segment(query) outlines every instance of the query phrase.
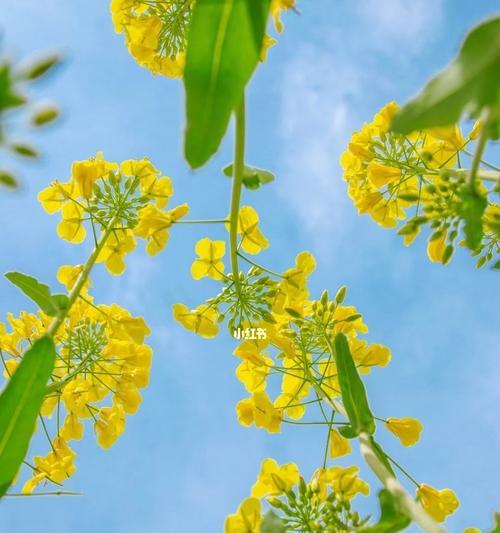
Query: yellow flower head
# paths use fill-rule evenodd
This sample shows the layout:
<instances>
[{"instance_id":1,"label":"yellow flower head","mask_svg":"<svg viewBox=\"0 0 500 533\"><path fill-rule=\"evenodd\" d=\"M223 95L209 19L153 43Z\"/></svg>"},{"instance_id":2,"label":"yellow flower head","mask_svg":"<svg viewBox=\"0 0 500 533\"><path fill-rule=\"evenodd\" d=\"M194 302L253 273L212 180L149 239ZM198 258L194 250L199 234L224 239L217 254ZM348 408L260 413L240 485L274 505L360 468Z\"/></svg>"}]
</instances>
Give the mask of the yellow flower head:
<instances>
[{"instance_id":1,"label":"yellow flower head","mask_svg":"<svg viewBox=\"0 0 500 533\"><path fill-rule=\"evenodd\" d=\"M429 239L427 247L427 254L430 260L434 262L442 263L444 259L444 255L446 247L446 242L447 232L443 229L439 234L435 235L433 239Z\"/></svg>"},{"instance_id":2,"label":"yellow flower head","mask_svg":"<svg viewBox=\"0 0 500 533\"><path fill-rule=\"evenodd\" d=\"M444 522L447 516L453 514L459 506L459 502L455 494L451 489L447 488L440 490L425 484L421 484L417 491L417 495L423 507L430 516L439 522Z\"/></svg>"},{"instance_id":3,"label":"yellow flower head","mask_svg":"<svg viewBox=\"0 0 500 533\"><path fill-rule=\"evenodd\" d=\"M369 495L369 485L358 477L358 473L359 469L355 466L344 468L339 466L335 466L328 469L321 469L317 470L313 477L314 484L318 486L320 497L323 501L327 495L327 489L331 488L338 498L345 500L350 500L358 494Z\"/></svg>"},{"instance_id":4,"label":"yellow flower head","mask_svg":"<svg viewBox=\"0 0 500 533\"><path fill-rule=\"evenodd\" d=\"M252 488L252 496L256 498L261 498L270 495L278 495L290 490L293 486L299 482L300 474L297 466L293 463L286 464L281 466L272 458L266 458L263 462L256 482Z\"/></svg>"},{"instance_id":5,"label":"yellow flower head","mask_svg":"<svg viewBox=\"0 0 500 533\"><path fill-rule=\"evenodd\" d=\"M283 24L281 20L281 15L282 11L287 10L294 8L296 3L295 0L272 0L270 9L274 20L276 30L280 33L282 32L284 28Z\"/></svg>"},{"instance_id":6,"label":"yellow flower head","mask_svg":"<svg viewBox=\"0 0 500 533\"><path fill-rule=\"evenodd\" d=\"M422 425L418 420L411 418L388 418L385 424L387 429L399 438L402 444L407 447L412 446L420 439L420 435L423 429Z\"/></svg>"},{"instance_id":7,"label":"yellow flower head","mask_svg":"<svg viewBox=\"0 0 500 533\"><path fill-rule=\"evenodd\" d=\"M111 234L101 251L97 259L97 262L104 262L108 271L114 275L119 275L123 273L125 269L125 264L124 257L135 249L136 245L136 241L131 231L129 230L117 230Z\"/></svg>"},{"instance_id":8,"label":"yellow flower head","mask_svg":"<svg viewBox=\"0 0 500 533\"><path fill-rule=\"evenodd\" d=\"M73 287L77 281L83 270L84 265L80 265L72 266L68 265L64 265L59 268L57 275L57 280L63 285L70 291ZM90 278L87 278L84 288L84 292L88 290L91 286L91 282Z\"/></svg>"},{"instance_id":9,"label":"yellow flower head","mask_svg":"<svg viewBox=\"0 0 500 533\"><path fill-rule=\"evenodd\" d=\"M83 225L84 217L84 211L77 203L69 202L62 205L62 219L58 225L57 230L58 236L69 242L76 244L82 243L84 241L86 234L86 230Z\"/></svg>"},{"instance_id":10,"label":"yellow flower head","mask_svg":"<svg viewBox=\"0 0 500 533\"><path fill-rule=\"evenodd\" d=\"M102 152L98 152L95 158L92 158L87 160L74 162L72 166L71 179L77 184L81 197L89 199L93 194L93 188L94 184L98 179L107 177L109 173L118 169L118 165L115 163L110 163L104 160Z\"/></svg>"},{"instance_id":11,"label":"yellow flower head","mask_svg":"<svg viewBox=\"0 0 500 533\"><path fill-rule=\"evenodd\" d=\"M206 276L216 280L222 279L224 270L224 264L222 260L225 254L225 241L213 241L207 238L204 238L197 242L195 249L196 254L199 256L193 263L191 267L191 272L192 276L196 281Z\"/></svg>"},{"instance_id":12,"label":"yellow flower head","mask_svg":"<svg viewBox=\"0 0 500 533\"><path fill-rule=\"evenodd\" d=\"M68 183L62 183L58 181L54 181L54 182L38 194L38 198L44 210L49 214L53 214L60 210L63 206L75 193L75 186L73 181L69 181Z\"/></svg>"},{"instance_id":13,"label":"yellow flower head","mask_svg":"<svg viewBox=\"0 0 500 533\"><path fill-rule=\"evenodd\" d=\"M182 28L182 23L187 22L190 15L192 2L187 2L169 5L164 2L144 2L140 0L112 0L110 8L116 33L124 33L128 50L138 63L149 70L154 74L160 74L174 78L181 76L184 68L185 56L184 48L187 28ZM181 46L169 51L165 45L165 38L170 37L164 32L173 30L164 27L165 22L161 17L159 11L167 11L169 18L175 18L178 23L175 31L180 32L176 40Z\"/></svg>"},{"instance_id":14,"label":"yellow flower head","mask_svg":"<svg viewBox=\"0 0 500 533\"><path fill-rule=\"evenodd\" d=\"M259 217L255 209L249 206L242 206L239 211L237 232L242 236L241 246L244 251L250 254L257 254L264 249L268 248L269 243L265 236L262 233L258 225L259 223Z\"/></svg>"},{"instance_id":15,"label":"yellow flower head","mask_svg":"<svg viewBox=\"0 0 500 533\"><path fill-rule=\"evenodd\" d=\"M251 497L242 502L238 509L237 513L226 517L224 533L260 533L260 526L262 521L261 510L261 505L258 499Z\"/></svg>"},{"instance_id":16,"label":"yellow flower head","mask_svg":"<svg viewBox=\"0 0 500 533\"><path fill-rule=\"evenodd\" d=\"M337 430L332 428L329 435L330 447L330 456L332 459L344 456L350 454L352 450L349 440L342 436Z\"/></svg>"},{"instance_id":17,"label":"yellow flower head","mask_svg":"<svg viewBox=\"0 0 500 533\"><path fill-rule=\"evenodd\" d=\"M169 237L167 229L171 227L173 223L185 216L189 212L189 208L187 204L183 204L169 211L162 211L153 205L149 204L139 210L139 222L134 229L135 235L148 241L146 248L149 255L154 255L163 249L167 243Z\"/></svg>"},{"instance_id":18,"label":"yellow flower head","mask_svg":"<svg viewBox=\"0 0 500 533\"><path fill-rule=\"evenodd\" d=\"M265 391L257 391L249 398L242 400L237 404L236 409L238 421L244 426L248 426L255 424L256 427L265 429L270 433L279 433L283 415L281 409L275 407L269 398Z\"/></svg>"},{"instance_id":19,"label":"yellow flower head","mask_svg":"<svg viewBox=\"0 0 500 533\"><path fill-rule=\"evenodd\" d=\"M174 319L182 325L186 329L195 333L205 338L212 338L217 335L219 328L217 321L218 317L218 313L216 309L203 304L191 311L186 305L179 303L173 305L173 313Z\"/></svg>"}]
</instances>

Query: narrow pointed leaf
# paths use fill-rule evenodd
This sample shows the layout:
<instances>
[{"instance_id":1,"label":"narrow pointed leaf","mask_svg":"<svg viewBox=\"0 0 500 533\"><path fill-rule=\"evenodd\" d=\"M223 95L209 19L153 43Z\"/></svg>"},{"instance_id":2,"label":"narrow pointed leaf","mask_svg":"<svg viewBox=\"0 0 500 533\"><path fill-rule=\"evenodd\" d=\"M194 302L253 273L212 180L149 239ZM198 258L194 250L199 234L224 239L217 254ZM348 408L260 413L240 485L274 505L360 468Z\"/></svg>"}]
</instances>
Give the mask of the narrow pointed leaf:
<instances>
[{"instance_id":1,"label":"narrow pointed leaf","mask_svg":"<svg viewBox=\"0 0 500 533\"><path fill-rule=\"evenodd\" d=\"M241 102L245 87L258 63L262 47L269 10L270 0L197 0L194 6L188 37L184 82L186 93L186 107L187 121L184 150L186 159L192 168L201 167L218 149L227 129L231 114Z\"/></svg>"},{"instance_id":2,"label":"narrow pointed leaf","mask_svg":"<svg viewBox=\"0 0 500 533\"><path fill-rule=\"evenodd\" d=\"M48 286L41 283L33 277L17 272L10 272L4 275L9 281L15 285L27 296L36 303L44 312L50 316L56 316L67 307L68 299L66 295L60 294L52 295Z\"/></svg>"},{"instance_id":3,"label":"narrow pointed leaf","mask_svg":"<svg viewBox=\"0 0 500 533\"><path fill-rule=\"evenodd\" d=\"M335 359L338 373L338 377L343 403L353 430L358 435L363 431L373 434L375 430L375 424L373 416L368 403L365 387L358 373L350 351L347 339L344 334L340 333L335 336Z\"/></svg>"},{"instance_id":4,"label":"narrow pointed leaf","mask_svg":"<svg viewBox=\"0 0 500 533\"><path fill-rule=\"evenodd\" d=\"M44 337L35 342L31 348L24 355L21 362L7 384L0 396L0 498L4 495L13 481L26 455L31 438L35 428L35 423L43 402L47 383L54 367L55 355L54 343L51 339Z\"/></svg>"}]
</instances>

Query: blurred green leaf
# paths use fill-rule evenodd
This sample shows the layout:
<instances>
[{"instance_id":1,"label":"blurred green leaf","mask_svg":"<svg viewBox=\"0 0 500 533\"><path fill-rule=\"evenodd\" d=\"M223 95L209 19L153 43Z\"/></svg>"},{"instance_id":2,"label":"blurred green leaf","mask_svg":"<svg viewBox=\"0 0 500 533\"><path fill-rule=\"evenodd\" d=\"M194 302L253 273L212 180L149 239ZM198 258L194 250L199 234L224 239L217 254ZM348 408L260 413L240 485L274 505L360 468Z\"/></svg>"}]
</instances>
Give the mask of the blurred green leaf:
<instances>
[{"instance_id":1,"label":"blurred green leaf","mask_svg":"<svg viewBox=\"0 0 500 533\"><path fill-rule=\"evenodd\" d=\"M459 213L464 221L464 231L466 239L465 241L468 248L475 251L481 243L484 236L482 218L488 203L484 197L475 190L473 190L469 187L464 187L460 194L461 198L461 203Z\"/></svg>"},{"instance_id":2,"label":"blurred green leaf","mask_svg":"<svg viewBox=\"0 0 500 533\"><path fill-rule=\"evenodd\" d=\"M391 493L386 489L382 489L378 494L379 503L381 511L381 515L378 523L377 524L359 529L359 533L395 533L405 529L411 524L411 519L404 514L400 509L397 502Z\"/></svg>"},{"instance_id":3,"label":"blurred green leaf","mask_svg":"<svg viewBox=\"0 0 500 533\"><path fill-rule=\"evenodd\" d=\"M55 106L45 106L38 109L34 114L31 119L31 124L37 127L44 126L52 122L59 117L59 109Z\"/></svg>"},{"instance_id":4,"label":"blurred green leaf","mask_svg":"<svg viewBox=\"0 0 500 533\"><path fill-rule=\"evenodd\" d=\"M456 58L424 87L420 94L402 108L395 117L391 127L394 131L403 134L426 128L451 125L458 122L465 111L476 116L481 108L488 107L492 109L500 107L500 17L495 17L474 28L467 36Z\"/></svg>"},{"instance_id":5,"label":"blurred green leaf","mask_svg":"<svg viewBox=\"0 0 500 533\"><path fill-rule=\"evenodd\" d=\"M207 162L212 155L216 153L225 134L232 113L242 101L244 90L259 60L269 11L270 0L226 0L222 1L204 0L197 0L193 8L192 19L188 35L184 81L186 93L186 108L187 122L184 149L186 159L192 168L198 168Z\"/></svg>"},{"instance_id":6,"label":"blurred green leaf","mask_svg":"<svg viewBox=\"0 0 500 533\"><path fill-rule=\"evenodd\" d=\"M39 157L39 153L35 149L29 145L22 143L11 143L9 146L10 149L18 155L23 156L21 157L31 158L35 159Z\"/></svg>"},{"instance_id":7,"label":"blurred green leaf","mask_svg":"<svg viewBox=\"0 0 500 533\"><path fill-rule=\"evenodd\" d=\"M0 170L0 185L2 185L9 188L16 188L18 187L18 183L16 179L13 174L5 170Z\"/></svg>"},{"instance_id":8,"label":"blurred green leaf","mask_svg":"<svg viewBox=\"0 0 500 533\"><path fill-rule=\"evenodd\" d=\"M335 336L335 358L343 404L354 432L358 435L363 431L373 434L375 430L375 422L367 400L366 390L357 370L350 351L347 339L344 334L340 333Z\"/></svg>"},{"instance_id":9,"label":"blurred green leaf","mask_svg":"<svg viewBox=\"0 0 500 533\"><path fill-rule=\"evenodd\" d=\"M11 68L9 64L5 63L0 65L0 113L5 110L21 106L26 103L25 97L15 91L13 81L11 75Z\"/></svg>"},{"instance_id":10,"label":"blurred green leaf","mask_svg":"<svg viewBox=\"0 0 500 533\"><path fill-rule=\"evenodd\" d=\"M35 423L43 402L47 383L53 370L55 358L55 348L51 339L45 337L36 341L23 357L19 365L0 396L0 498L5 494L15 477L27 452L30 441L35 429Z\"/></svg>"},{"instance_id":11,"label":"blurred green leaf","mask_svg":"<svg viewBox=\"0 0 500 533\"><path fill-rule=\"evenodd\" d=\"M254 190L259 189L261 185L271 182L275 180L275 176L270 172L266 170L246 165L245 164L243 174L243 184L247 189ZM224 174L229 177L233 177L233 164L228 164L223 170Z\"/></svg>"},{"instance_id":12,"label":"blurred green leaf","mask_svg":"<svg viewBox=\"0 0 500 533\"><path fill-rule=\"evenodd\" d=\"M39 78L45 75L57 65L61 63L61 56L58 54L51 54L33 62L30 66L21 73L21 76L25 79L30 80L34 80Z\"/></svg>"},{"instance_id":13,"label":"blurred green leaf","mask_svg":"<svg viewBox=\"0 0 500 533\"><path fill-rule=\"evenodd\" d=\"M268 510L263 517L263 520L261 524L260 531L262 533L286 533L286 527L282 519L278 516L271 510Z\"/></svg>"},{"instance_id":14,"label":"blurred green leaf","mask_svg":"<svg viewBox=\"0 0 500 533\"><path fill-rule=\"evenodd\" d=\"M15 285L27 296L32 300L49 316L56 316L62 311L66 309L68 304L68 299L66 295L60 294L52 295L48 286L41 283L33 277L17 272L9 272L4 275L9 281Z\"/></svg>"}]
</instances>

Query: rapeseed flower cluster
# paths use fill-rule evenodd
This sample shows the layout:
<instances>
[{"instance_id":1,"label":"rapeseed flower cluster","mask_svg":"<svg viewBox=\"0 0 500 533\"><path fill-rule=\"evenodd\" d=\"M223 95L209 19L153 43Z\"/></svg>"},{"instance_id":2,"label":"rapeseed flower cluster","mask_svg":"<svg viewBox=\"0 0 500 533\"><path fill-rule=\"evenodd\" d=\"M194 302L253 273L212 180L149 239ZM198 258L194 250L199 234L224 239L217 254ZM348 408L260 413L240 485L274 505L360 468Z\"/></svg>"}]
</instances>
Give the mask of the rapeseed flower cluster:
<instances>
[{"instance_id":1,"label":"rapeseed flower cluster","mask_svg":"<svg viewBox=\"0 0 500 533\"><path fill-rule=\"evenodd\" d=\"M313 475L309 483L304 482L296 465L292 463L280 465L273 459L269 458L263 461L260 472L251 492L251 496L242 502L236 513L227 517L225 525L225 533L259 532L264 521L263 502L277 513L288 530L333 531L345 532L351 531L361 523L359 514L351 510L351 502L358 494L369 495L369 485L359 477L357 467L353 466L345 468L338 466L326 469L320 468Z\"/></svg>"},{"instance_id":2,"label":"rapeseed flower cluster","mask_svg":"<svg viewBox=\"0 0 500 533\"><path fill-rule=\"evenodd\" d=\"M119 34L124 34L128 50L140 66L145 68L155 75L159 74L171 78L177 78L182 77L185 64L185 55L187 44L187 35L195 0L111 0L110 9L115 32ZM271 13L275 22L275 27L278 32L283 31L283 25L281 21L281 12L295 8L295 0L272 0L271 7ZM260 59L265 63L268 49L278 41L266 34L264 38Z\"/></svg>"},{"instance_id":3,"label":"rapeseed flower cluster","mask_svg":"<svg viewBox=\"0 0 500 533\"><path fill-rule=\"evenodd\" d=\"M125 430L126 416L136 413L141 402L140 389L148 385L153 350L144 342L150 331L142 317L133 317L127 310L115 305L97 305L87 291L90 284L88 280L80 298L74 303L54 338L58 355L41 411L40 424L49 441L49 452L44 456L36 454L32 466L32 477L24 484L23 493L30 493L41 483L51 482L61 484L74 473L76 453L70 446L70 441L82 439L87 422L92 423L97 442L102 448L110 448ZM8 380L21 361L32 341L44 335L52 319L40 310L37 314L22 312L18 317L8 314L7 325L0 323L0 353L4 369L3 376ZM70 291L81 270L80 266L62 266L58 274L58 279ZM55 436L49 437L51 430Z\"/></svg>"},{"instance_id":4,"label":"rapeseed flower cluster","mask_svg":"<svg viewBox=\"0 0 500 533\"><path fill-rule=\"evenodd\" d=\"M359 214L369 214L376 223L385 228L395 228L403 219L409 219L397 232L403 236L405 245L410 245L420 233L422 227L426 225L432 230L428 239L427 254L432 262L447 263L451 259L464 217L467 172L461 165L467 154L467 148L477 137L482 125L478 122L466 137L457 125L414 132L406 137L390 131L391 122L400 107L394 102L390 102L375 115L372 121L353 134L346 150L342 155L340 161L344 171L343 178L348 184L348 193ZM478 195L490 203L482 217L484 236L474 255L481 255L479 267L500 252L500 227L498 218L490 215L498 212L499 206L491 197L499 192L493 187L487 187L481 180L476 188Z\"/></svg>"},{"instance_id":5,"label":"rapeseed flower cluster","mask_svg":"<svg viewBox=\"0 0 500 533\"><path fill-rule=\"evenodd\" d=\"M169 228L189 212L188 204L182 204L168 211L164 209L174 192L170 178L161 174L148 159L124 161L120 164L106 161L100 152L96 157L73 163L70 179L66 182L55 181L40 193L38 197L45 211L50 214L60 213L61 218L56 231L63 240L76 244L82 243L88 235L88 225L97 244L98 236L106 236L96 262L103 262L110 273L114 275L121 275L125 269L125 257L136 248L136 238L145 240L147 253L153 256L165 247L169 238Z\"/></svg>"}]
</instances>

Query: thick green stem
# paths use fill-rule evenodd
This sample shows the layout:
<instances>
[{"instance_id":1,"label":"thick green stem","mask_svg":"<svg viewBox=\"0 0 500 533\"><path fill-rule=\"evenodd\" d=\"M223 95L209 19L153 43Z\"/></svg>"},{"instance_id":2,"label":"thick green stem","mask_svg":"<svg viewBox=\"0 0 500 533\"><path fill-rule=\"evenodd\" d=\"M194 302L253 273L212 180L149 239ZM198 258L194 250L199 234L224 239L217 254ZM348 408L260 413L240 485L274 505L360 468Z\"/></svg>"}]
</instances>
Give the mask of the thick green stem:
<instances>
[{"instance_id":1,"label":"thick green stem","mask_svg":"<svg viewBox=\"0 0 500 533\"><path fill-rule=\"evenodd\" d=\"M235 142L233 172L233 181L231 198L230 221L230 251L232 275L236 290L239 292L240 288L238 259L237 238L238 222L244 169L245 145L245 104L243 95L242 101L235 114Z\"/></svg>"},{"instance_id":2,"label":"thick green stem","mask_svg":"<svg viewBox=\"0 0 500 533\"><path fill-rule=\"evenodd\" d=\"M75 284L68 295L68 304L64 311L55 318L54 319L47 330L46 335L52 337L56 334L59 328L67 316L72 306L78 297L88 278L89 274L113 229L114 223L117 222L113 219L103 234L97 245L88 259Z\"/></svg>"},{"instance_id":3,"label":"thick green stem","mask_svg":"<svg viewBox=\"0 0 500 533\"><path fill-rule=\"evenodd\" d=\"M476 191L476 178L478 171L486 145L488 138L488 127L491 115L489 108L485 108L482 113L481 118L482 126L481 131L473 158L469 176L469 182L471 190L474 192Z\"/></svg>"},{"instance_id":4,"label":"thick green stem","mask_svg":"<svg viewBox=\"0 0 500 533\"><path fill-rule=\"evenodd\" d=\"M428 533L446 533L446 529L433 520L405 489L380 460L373 449L370 437L367 433L362 432L359 436L361 454L367 464L386 488L394 497L399 502L406 513L422 530Z\"/></svg>"},{"instance_id":5,"label":"thick green stem","mask_svg":"<svg viewBox=\"0 0 500 533\"><path fill-rule=\"evenodd\" d=\"M434 521L411 496L394 476L379 459L373 448L371 439L368 433L363 432L359 434L360 449L362 456L369 467L383 484L400 503L402 507L410 518L428 533L446 533L446 530ZM348 419L347 414L342 404L335 400L328 398L323 392L323 396L333 409L337 411ZM325 340L332 357L334 357L334 348L327 335L324 336Z\"/></svg>"}]
</instances>

